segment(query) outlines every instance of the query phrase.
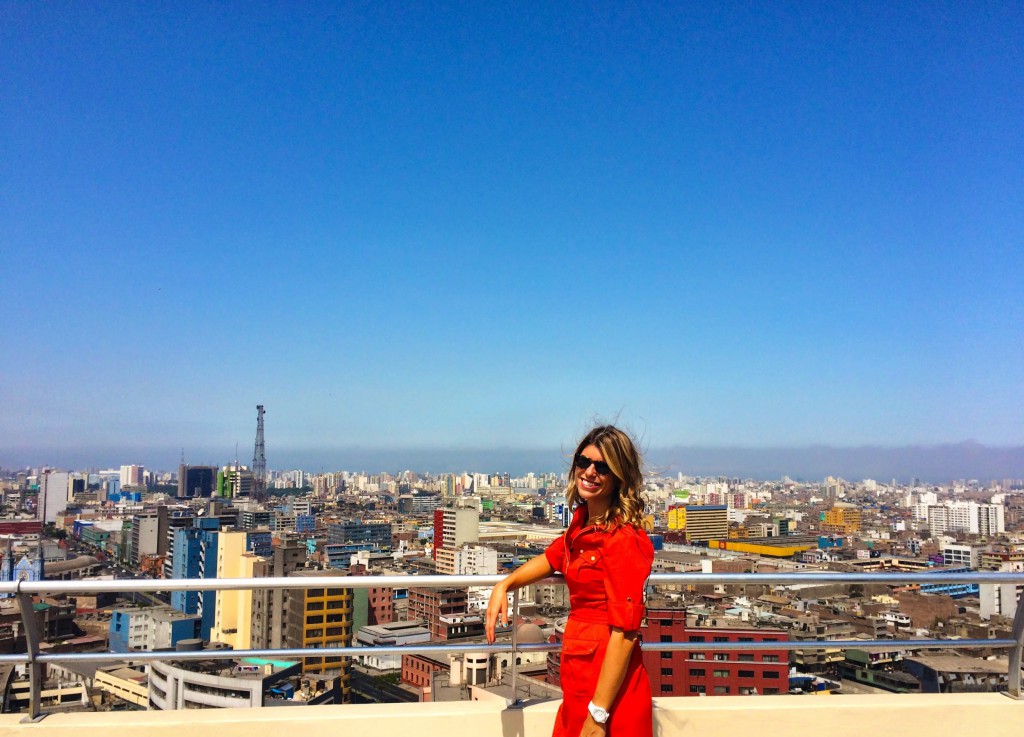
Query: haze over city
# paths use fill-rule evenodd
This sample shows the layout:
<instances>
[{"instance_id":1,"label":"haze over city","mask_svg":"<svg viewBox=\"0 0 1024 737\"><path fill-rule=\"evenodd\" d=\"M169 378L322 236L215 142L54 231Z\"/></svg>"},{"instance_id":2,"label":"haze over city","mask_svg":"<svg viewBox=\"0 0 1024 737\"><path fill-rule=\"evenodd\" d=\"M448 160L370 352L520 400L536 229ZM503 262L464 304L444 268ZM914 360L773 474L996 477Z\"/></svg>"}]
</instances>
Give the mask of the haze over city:
<instances>
[{"instance_id":1,"label":"haze over city","mask_svg":"<svg viewBox=\"0 0 1024 737\"><path fill-rule=\"evenodd\" d=\"M0 133L6 145L0 169L0 268L5 277L0 378L0 465L96 466L133 462L173 469L183 449L190 461L219 463L251 456L255 403L268 406L268 459L273 467L407 467L563 470L572 443L595 417L626 424L662 467L734 475L869 475L935 478L1024 475L1022 306L1019 277L1024 265L1022 17L1016 4L891 6L882 3L703 7L517 6L302 5L97 6L9 3L0 8Z\"/></svg>"}]
</instances>

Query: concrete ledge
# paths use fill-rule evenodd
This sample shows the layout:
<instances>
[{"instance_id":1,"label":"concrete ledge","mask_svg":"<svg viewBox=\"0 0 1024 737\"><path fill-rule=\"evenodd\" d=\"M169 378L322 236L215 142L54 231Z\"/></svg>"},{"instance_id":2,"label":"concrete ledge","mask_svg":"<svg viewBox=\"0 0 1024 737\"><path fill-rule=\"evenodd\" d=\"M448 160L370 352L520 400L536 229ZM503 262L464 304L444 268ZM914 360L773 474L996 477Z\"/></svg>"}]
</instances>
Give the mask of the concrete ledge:
<instances>
[{"instance_id":1,"label":"concrete ledge","mask_svg":"<svg viewBox=\"0 0 1024 737\"><path fill-rule=\"evenodd\" d=\"M100 730L105 737L185 737L213 732L219 737L270 737L282 734L299 734L303 737L336 737L340 734L353 734L359 737L461 737L465 735L487 735L497 737L549 737L559 701L546 702L519 709L504 709L499 701L473 702L195 710L164 712L119 712L54 714L37 723L21 723L22 715L0 715L0 737L77 737L85 730ZM863 737L864 733L953 734L1018 737L1024 723L1024 703L998 693L934 695L875 695L666 698L655 699L655 737L703 737L751 733L763 737L790 737L794 734L812 734L827 728L829 737Z\"/></svg>"}]
</instances>

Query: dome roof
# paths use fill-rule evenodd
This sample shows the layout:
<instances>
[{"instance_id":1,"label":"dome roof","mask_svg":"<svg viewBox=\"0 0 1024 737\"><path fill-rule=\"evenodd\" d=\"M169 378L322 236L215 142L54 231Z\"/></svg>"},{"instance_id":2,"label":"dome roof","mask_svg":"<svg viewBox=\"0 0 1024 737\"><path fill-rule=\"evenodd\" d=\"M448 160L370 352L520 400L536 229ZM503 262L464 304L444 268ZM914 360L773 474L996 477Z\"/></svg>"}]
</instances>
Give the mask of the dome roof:
<instances>
[{"instance_id":1,"label":"dome roof","mask_svg":"<svg viewBox=\"0 0 1024 737\"><path fill-rule=\"evenodd\" d=\"M546 639L540 627L532 623L528 622L518 626L516 632L518 644L522 644L545 643Z\"/></svg>"}]
</instances>

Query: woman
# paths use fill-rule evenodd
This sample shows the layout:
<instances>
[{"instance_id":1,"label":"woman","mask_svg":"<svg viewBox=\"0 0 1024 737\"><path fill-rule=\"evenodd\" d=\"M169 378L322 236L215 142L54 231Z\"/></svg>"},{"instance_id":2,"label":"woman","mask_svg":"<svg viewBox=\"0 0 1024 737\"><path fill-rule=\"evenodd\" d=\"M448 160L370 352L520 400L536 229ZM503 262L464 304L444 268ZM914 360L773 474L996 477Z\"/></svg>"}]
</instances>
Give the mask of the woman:
<instances>
[{"instance_id":1,"label":"woman","mask_svg":"<svg viewBox=\"0 0 1024 737\"><path fill-rule=\"evenodd\" d=\"M614 426L598 426L578 443L565 501L576 508L568 529L541 554L519 568L494 587L486 613L486 635L493 644L496 621L508 625L508 591L536 582L556 572L563 572L570 592L570 613L563 637L560 672L563 700L556 719L553 737L650 737L652 733L652 701L648 677L643 667L637 633L644 615L644 590L653 560L653 547L643 528L642 474L639 454L628 435Z\"/></svg>"}]
</instances>

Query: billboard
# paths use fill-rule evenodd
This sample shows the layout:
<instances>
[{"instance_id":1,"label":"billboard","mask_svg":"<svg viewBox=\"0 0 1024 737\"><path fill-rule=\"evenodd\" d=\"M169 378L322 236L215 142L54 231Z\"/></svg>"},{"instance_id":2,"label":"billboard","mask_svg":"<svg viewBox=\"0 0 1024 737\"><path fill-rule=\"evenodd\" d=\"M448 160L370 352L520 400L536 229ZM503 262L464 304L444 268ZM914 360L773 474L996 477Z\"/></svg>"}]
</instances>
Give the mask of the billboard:
<instances>
[{"instance_id":1,"label":"billboard","mask_svg":"<svg viewBox=\"0 0 1024 737\"><path fill-rule=\"evenodd\" d=\"M686 506L674 506L669 509L668 514L668 526L669 530L684 530L686 526Z\"/></svg>"}]
</instances>

